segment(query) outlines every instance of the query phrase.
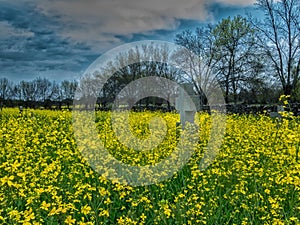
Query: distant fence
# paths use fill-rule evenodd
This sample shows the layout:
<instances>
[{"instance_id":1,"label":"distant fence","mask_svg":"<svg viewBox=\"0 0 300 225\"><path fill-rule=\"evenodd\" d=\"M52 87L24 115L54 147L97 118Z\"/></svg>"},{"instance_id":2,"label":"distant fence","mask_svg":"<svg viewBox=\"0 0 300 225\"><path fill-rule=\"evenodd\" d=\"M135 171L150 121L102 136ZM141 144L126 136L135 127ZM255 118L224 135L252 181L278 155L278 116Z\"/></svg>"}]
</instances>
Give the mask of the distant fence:
<instances>
[{"instance_id":1,"label":"distant fence","mask_svg":"<svg viewBox=\"0 0 300 225\"><path fill-rule=\"evenodd\" d=\"M277 109L278 105L256 105L236 104L227 104L226 107L226 111L227 113L236 114L258 114L268 112L266 113L277 112ZM292 111L296 116L300 116L300 103L294 103L292 104L291 104L283 110L289 111ZM210 112L210 107L206 105L205 105L203 106L202 107L202 111L205 111ZM214 107L218 108L215 106L214 106Z\"/></svg>"},{"instance_id":2,"label":"distant fence","mask_svg":"<svg viewBox=\"0 0 300 225\"><path fill-rule=\"evenodd\" d=\"M261 105L255 104L257 105L237 104L227 104L226 106L225 104L226 112L226 113L233 114L259 114L266 113L277 112L278 106L277 104L267 105ZM153 105L147 105L149 106L143 105L133 106L130 110L137 111L142 111L146 110L153 111L160 111L167 112L174 111L176 110L174 106L173 105L169 106L164 104L159 106ZM294 104L290 104L290 106L285 108L284 110L288 111L292 111L296 116L300 116L300 103L292 103ZM224 110L224 106L215 106L211 107L208 105L203 105L199 111L209 112L210 113L211 108L218 109ZM101 108L97 108L97 110L110 110L110 108L109 107L103 108L99 107ZM128 108L124 107L124 111Z\"/></svg>"},{"instance_id":3,"label":"distant fence","mask_svg":"<svg viewBox=\"0 0 300 225\"><path fill-rule=\"evenodd\" d=\"M233 114L257 114L266 113L277 112L278 104L267 105L259 104L252 105L244 104L225 104L226 109L226 113ZM6 101L6 104L0 104L0 109L7 107L11 107L22 106L26 109L27 108L42 109L52 109L59 110L68 108L69 110L73 109L72 101L68 100L69 101L52 101L51 103L45 104L45 102L41 103L42 102L16 101L12 102ZM166 104L153 105L153 104L146 105L140 104L142 105L134 105L130 110L137 111L144 111L146 110L151 111L155 111L170 112L176 110L174 106ZM100 107L98 103L94 108L91 104L87 107L83 106L79 108L82 110L87 110L108 111L112 109L111 104L105 106L101 106ZM300 103L292 103L283 110L288 111L292 111L296 116L300 116ZM199 111L210 112L211 108L218 109L219 106L215 106L211 107L207 105L203 105ZM223 110L225 106L219 107L219 108ZM129 108L125 107L123 108L119 108L125 110Z\"/></svg>"}]
</instances>

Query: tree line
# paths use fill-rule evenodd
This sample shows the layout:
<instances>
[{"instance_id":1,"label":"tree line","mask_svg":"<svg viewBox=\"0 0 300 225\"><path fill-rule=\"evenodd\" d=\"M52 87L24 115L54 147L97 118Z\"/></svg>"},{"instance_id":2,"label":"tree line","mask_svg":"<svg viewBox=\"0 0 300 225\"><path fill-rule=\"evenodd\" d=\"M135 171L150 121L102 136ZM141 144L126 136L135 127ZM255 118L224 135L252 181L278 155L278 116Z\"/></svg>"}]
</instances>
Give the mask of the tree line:
<instances>
[{"instance_id":1,"label":"tree line","mask_svg":"<svg viewBox=\"0 0 300 225\"><path fill-rule=\"evenodd\" d=\"M5 78L0 79L0 86L2 103L13 100L19 102L38 102L47 106L47 101L50 105L51 101L69 107L72 102L76 88L81 92L80 98L89 100L91 96L96 97L98 106L104 108L108 108L123 88L131 82L139 78L150 76L165 78L181 83L188 83L192 84L201 104L205 105L207 100L205 94L214 82L218 82L222 88L226 103L267 104L276 103L281 94L290 95L293 102L298 102L300 98L300 84L299 80L300 66L300 2L296 0L257 0L256 7L262 16L258 19L250 15L246 17L238 16L225 18L216 24L210 24L191 30L187 29L176 35L174 41L177 45L182 47L173 52L167 46L158 48L153 45L146 45L141 48L132 49L125 53L120 54L109 62L105 67L93 74L86 74L78 81L51 82L45 78L37 78L32 81L22 81L17 84L13 84ZM166 103L170 109L168 103L153 97L140 100L137 104L149 105ZM180 65L185 70L179 70L164 62L172 60ZM103 77L110 77L104 84L100 94L98 89L99 83L103 82ZM173 97L166 86L166 100ZM128 96L134 95L135 90L129 90ZM95 107L88 105L90 101L84 101L87 107Z\"/></svg>"},{"instance_id":2,"label":"tree line","mask_svg":"<svg viewBox=\"0 0 300 225\"><path fill-rule=\"evenodd\" d=\"M2 108L4 106L9 107L22 106L32 108L39 108L41 107L50 109L56 107L54 108L60 109L65 105L68 109L71 106L74 98L75 91L78 85L78 82L74 80L74 81L65 80L61 82L50 81L49 79L45 78L38 77L30 81L22 81L15 83L6 78L0 78L0 104Z\"/></svg>"}]
</instances>

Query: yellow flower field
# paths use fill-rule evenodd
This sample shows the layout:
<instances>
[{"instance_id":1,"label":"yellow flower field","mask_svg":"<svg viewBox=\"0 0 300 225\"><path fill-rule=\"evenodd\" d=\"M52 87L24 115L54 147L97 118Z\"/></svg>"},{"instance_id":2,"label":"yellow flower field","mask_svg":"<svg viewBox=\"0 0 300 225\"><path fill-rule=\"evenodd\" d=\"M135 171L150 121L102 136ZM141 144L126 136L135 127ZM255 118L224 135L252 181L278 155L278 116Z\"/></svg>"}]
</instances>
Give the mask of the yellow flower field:
<instances>
[{"instance_id":1,"label":"yellow flower field","mask_svg":"<svg viewBox=\"0 0 300 225\"><path fill-rule=\"evenodd\" d=\"M22 116L17 109L4 109L0 113L0 224L155 224L300 224L300 119L286 112L282 118L273 119L265 115L227 115L225 136L219 154L212 164L204 171L199 171L199 163L203 155L210 132L210 114L198 113L200 134L198 144L192 157L184 167L168 180L151 185L134 187L109 180L105 176L95 172L78 150L72 124L72 113L67 111L24 110ZM173 113L149 112L132 112L130 116L130 128L133 134L143 139L149 135L149 119L156 115L163 118L167 125L167 134L158 147L148 151L136 151L121 144L114 135L109 112L96 112L96 123L99 137L107 150L117 159L125 163L139 166L156 163L171 154L178 142L178 129L176 125L180 115ZM156 136L160 136L159 131Z\"/></svg>"}]
</instances>

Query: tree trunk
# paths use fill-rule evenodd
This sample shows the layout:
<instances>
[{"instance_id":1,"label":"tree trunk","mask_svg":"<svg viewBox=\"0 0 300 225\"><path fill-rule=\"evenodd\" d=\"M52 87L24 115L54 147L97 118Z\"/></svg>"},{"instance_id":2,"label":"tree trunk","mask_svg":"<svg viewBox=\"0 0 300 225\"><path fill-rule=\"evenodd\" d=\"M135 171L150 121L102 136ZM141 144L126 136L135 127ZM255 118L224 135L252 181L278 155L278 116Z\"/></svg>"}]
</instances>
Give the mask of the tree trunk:
<instances>
[{"instance_id":1,"label":"tree trunk","mask_svg":"<svg viewBox=\"0 0 300 225\"><path fill-rule=\"evenodd\" d=\"M293 90L293 88L291 84L286 84L283 88L284 95L291 95Z\"/></svg>"}]
</instances>

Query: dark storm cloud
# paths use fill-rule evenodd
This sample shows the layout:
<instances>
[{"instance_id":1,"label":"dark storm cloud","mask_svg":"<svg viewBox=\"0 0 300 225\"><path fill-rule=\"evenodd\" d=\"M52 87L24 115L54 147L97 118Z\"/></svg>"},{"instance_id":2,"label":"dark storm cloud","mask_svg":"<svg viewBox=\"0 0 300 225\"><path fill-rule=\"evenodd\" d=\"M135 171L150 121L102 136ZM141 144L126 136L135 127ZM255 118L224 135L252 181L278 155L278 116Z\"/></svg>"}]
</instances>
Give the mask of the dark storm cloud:
<instances>
[{"instance_id":1,"label":"dark storm cloud","mask_svg":"<svg viewBox=\"0 0 300 225\"><path fill-rule=\"evenodd\" d=\"M63 27L57 22L55 17L48 17L40 13L34 4L27 2L16 3L4 1L0 1L0 63L0 77L7 77L13 80L18 80L24 77L24 79L31 78L39 74L40 71L46 72L51 70L53 75L57 71L67 71L66 74L71 73L77 74L83 70L90 62L90 58L91 53L90 49L87 45L65 37L59 36L57 31ZM63 75L59 77L63 79Z\"/></svg>"},{"instance_id":2,"label":"dark storm cloud","mask_svg":"<svg viewBox=\"0 0 300 225\"><path fill-rule=\"evenodd\" d=\"M190 0L186 1L178 0L155 0L151 1L141 0L116 0L112 1L90 0L26 0L22 1L16 0L0 0L0 77L7 77L13 80L31 79L37 76L47 76L51 79L64 79L80 75L97 56L103 52L123 43L137 40L156 39L172 41L175 33L188 27L192 28L201 22L212 21L224 13L222 10L226 10L230 14L235 8L240 9L253 3L254 0Z\"/></svg>"}]
</instances>

